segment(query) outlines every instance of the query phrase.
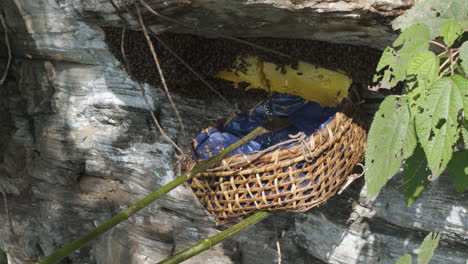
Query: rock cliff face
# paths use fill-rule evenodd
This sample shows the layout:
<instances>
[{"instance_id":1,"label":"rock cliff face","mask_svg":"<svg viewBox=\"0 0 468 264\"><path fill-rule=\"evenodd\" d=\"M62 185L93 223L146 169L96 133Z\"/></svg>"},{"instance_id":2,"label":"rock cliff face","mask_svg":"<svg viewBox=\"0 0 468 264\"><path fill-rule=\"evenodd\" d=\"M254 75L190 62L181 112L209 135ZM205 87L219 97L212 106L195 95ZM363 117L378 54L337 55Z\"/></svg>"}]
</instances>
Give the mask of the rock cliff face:
<instances>
[{"instance_id":1,"label":"rock cliff face","mask_svg":"<svg viewBox=\"0 0 468 264\"><path fill-rule=\"evenodd\" d=\"M14 59L7 80L0 88L0 189L5 194L8 207L1 203L0 247L7 252L9 263L32 263L89 230L173 179L178 174L174 148L155 132L150 115L136 82L129 77L106 43L103 27L122 25L109 1L2 0L0 10L5 17ZM186 263L278 263L276 240L281 245L282 263L392 263L406 252L414 253L425 234L436 229L444 233L441 245L436 251L433 263L465 263L468 257L468 202L465 193L459 196L445 176L435 182L430 190L410 208L406 207L399 186L401 182L397 176L374 201L365 198L362 183L355 183L342 195L334 198L325 206L304 214L278 213L229 240L191 259ZM408 3L397 1L220 1L171 1L161 13L180 17L182 21L228 34L240 36L304 38L362 45L379 48L389 43L394 36L388 32L388 14L393 15L408 7ZM71 256L63 263L154 263L218 231L189 189L181 186ZM166 133L182 145L214 120L224 117L230 110L215 97L192 96L188 89L172 94L185 122L188 138L181 135L177 120L162 91L145 84L146 95L158 114ZM151 27L155 32L164 29L183 31L188 29L154 20ZM0 41L0 74L4 71L7 58L6 46L3 37ZM136 29L132 15L123 14ZM10 227L7 208L12 222ZM163 2L153 1L154 6Z\"/></svg>"}]
</instances>

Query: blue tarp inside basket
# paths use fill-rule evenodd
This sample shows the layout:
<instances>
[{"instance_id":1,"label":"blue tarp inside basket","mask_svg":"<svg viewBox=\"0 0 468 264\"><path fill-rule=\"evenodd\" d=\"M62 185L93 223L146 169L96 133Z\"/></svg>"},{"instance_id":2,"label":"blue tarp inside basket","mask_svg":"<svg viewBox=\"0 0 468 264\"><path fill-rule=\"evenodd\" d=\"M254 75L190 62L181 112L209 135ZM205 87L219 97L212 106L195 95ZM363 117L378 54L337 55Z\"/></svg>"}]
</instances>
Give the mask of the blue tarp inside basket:
<instances>
[{"instance_id":1,"label":"blue tarp inside basket","mask_svg":"<svg viewBox=\"0 0 468 264\"><path fill-rule=\"evenodd\" d=\"M310 136L315 130L323 128L335 115L339 108L337 107L321 107L318 103L306 100L298 96L287 94L277 94L272 98L271 102L266 102L260 105L253 110L244 111L240 113L231 121L223 126L212 128L199 134L195 139L197 143L193 145L197 159L207 159L233 144L262 124L268 119L267 110L275 113L272 115L280 118L288 118L292 124L286 128L262 135L233 151L230 155L255 153L271 146L290 139L289 135L294 135L301 131Z\"/></svg>"}]
</instances>

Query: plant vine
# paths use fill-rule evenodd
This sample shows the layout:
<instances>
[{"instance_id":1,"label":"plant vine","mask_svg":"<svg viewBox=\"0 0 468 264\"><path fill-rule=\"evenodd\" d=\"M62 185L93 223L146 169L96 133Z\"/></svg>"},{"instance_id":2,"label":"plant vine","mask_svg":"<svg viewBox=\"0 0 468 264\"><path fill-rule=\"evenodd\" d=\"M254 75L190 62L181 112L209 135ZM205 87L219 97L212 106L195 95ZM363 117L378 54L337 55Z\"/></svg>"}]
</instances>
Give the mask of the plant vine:
<instances>
[{"instance_id":1,"label":"plant vine","mask_svg":"<svg viewBox=\"0 0 468 264\"><path fill-rule=\"evenodd\" d=\"M419 3L403 15L394 20L392 25L395 30L401 30L401 34L383 53L377 66L377 74L373 77L379 89L388 89L403 85L402 95L391 95L386 98L375 115L371 126L366 154L366 178L368 196L376 196L387 181L395 175L403 165L403 189L408 205L412 204L430 184L430 181L435 180L447 169L458 191L462 192L468 188L468 82L467 78L468 68L468 2L461 0L426 0Z\"/></svg>"}]
</instances>

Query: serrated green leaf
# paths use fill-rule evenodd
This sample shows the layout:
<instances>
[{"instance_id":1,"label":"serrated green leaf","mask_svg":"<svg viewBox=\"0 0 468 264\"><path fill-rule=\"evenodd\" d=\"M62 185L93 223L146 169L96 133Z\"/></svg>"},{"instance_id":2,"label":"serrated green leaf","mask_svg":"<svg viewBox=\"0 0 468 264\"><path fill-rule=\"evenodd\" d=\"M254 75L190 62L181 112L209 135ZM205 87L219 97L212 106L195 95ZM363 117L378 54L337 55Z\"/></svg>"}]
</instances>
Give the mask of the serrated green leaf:
<instances>
[{"instance_id":1,"label":"serrated green leaf","mask_svg":"<svg viewBox=\"0 0 468 264\"><path fill-rule=\"evenodd\" d=\"M460 50L459 57L461 60L461 64L465 73L468 74L468 41L466 41L461 45Z\"/></svg>"},{"instance_id":2,"label":"serrated green leaf","mask_svg":"<svg viewBox=\"0 0 468 264\"><path fill-rule=\"evenodd\" d=\"M407 65L412 56L416 55L419 51L427 51L429 47L429 43L430 37L429 29L423 24L415 24L403 31L393 44L393 47L400 47L397 51L397 58L396 60L399 67L401 67L397 69L403 72L403 79L406 75L404 73L406 73Z\"/></svg>"},{"instance_id":3,"label":"serrated green leaf","mask_svg":"<svg viewBox=\"0 0 468 264\"><path fill-rule=\"evenodd\" d=\"M452 79L454 84L460 92L462 99L464 111L464 115L463 113L465 119L468 119L468 79L460 75L456 74L452 77Z\"/></svg>"},{"instance_id":4,"label":"serrated green leaf","mask_svg":"<svg viewBox=\"0 0 468 264\"><path fill-rule=\"evenodd\" d=\"M366 151L366 171L365 178L367 186L367 192L369 196L377 195L386 182L397 173L403 160L411 155L416 145L416 137L414 131L414 127L410 121L410 116L406 98L401 98L394 96L388 96L383 102L374 117L369 133Z\"/></svg>"},{"instance_id":5,"label":"serrated green leaf","mask_svg":"<svg viewBox=\"0 0 468 264\"><path fill-rule=\"evenodd\" d=\"M441 26L440 30L440 34L444 39L445 44L448 46L452 46L454 42L463 32L463 28L461 24L456 20L450 20Z\"/></svg>"},{"instance_id":6,"label":"serrated green leaf","mask_svg":"<svg viewBox=\"0 0 468 264\"><path fill-rule=\"evenodd\" d=\"M464 190L468 189L468 150L464 150L462 151L458 151L454 153L452 158L448 166L449 175L454 183L455 186L458 192L460 193L464 192Z\"/></svg>"},{"instance_id":7,"label":"serrated green leaf","mask_svg":"<svg viewBox=\"0 0 468 264\"><path fill-rule=\"evenodd\" d=\"M420 142L426 155L433 177L436 179L445 168L451 157L453 152L453 147L457 142L459 135L457 117L459 112L463 107L462 97L459 89L450 78L442 78L433 83L428 90L429 95L427 95L424 101L421 105L420 113L416 114L416 131Z\"/></svg>"},{"instance_id":8,"label":"serrated green leaf","mask_svg":"<svg viewBox=\"0 0 468 264\"><path fill-rule=\"evenodd\" d=\"M413 56L410 60L408 65L407 74L410 75L417 75L417 77L430 82L437 79L439 71L439 58L431 51L420 51Z\"/></svg>"},{"instance_id":9,"label":"serrated green leaf","mask_svg":"<svg viewBox=\"0 0 468 264\"><path fill-rule=\"evenodd\" d=\"M424 102L426 94L426 86L428 86L427 82L423 80L412 80L406 82L408 101L410 112L412 118L417 115L418 111L418 110L421 106L421 103Z\"/></svg>"},{"instance_id":10,"label":"serrated green leaf","mask_svg":"<svg viewBox=\"0 0 468 264\"><path fill-rule=\"evenodd\" d=\"M462 76L457 74L452 77L453 81L454 79L454 84L457 86L460 91L462 97L463 103L463 109L464 107L463 116L458 118L462 119L460 120L459 120L461 128L462 140L463 140L464 148L468 150L468 80Z\"/></svg>"},{"instance_id":11,"label":"serrated green leaf","mask_svg":"<svg viewBox=\"0 0 468 264\"><path fill-rule=\"evenodd\" d=\"M430 171L427 166L427 161L423 149L418 145L415 149L412 156L406 160L403 173L403 177L404 181L403 185L404 189L404 197L407 202L407 206L411 206L415 201L430 184L428 177L430 175Z\"/></svg>"},{"instance_id":12,"label":"serrated green leaf","mask_svg":"<svg viewBox=\"0 0 468 264\"><path fill-rule=\"evenodd\" d=\"M386 48L382 54L377 66L376 71L377 72L381 71L384 68L388 66L389 68L385 70L382 76L377 75L379 74L374 75L373 80L373 82L389 83L393 77L392 74L393 69L397 67L397 64L395 58L396 58L396 54L395 50L391 47L386 47Z\"/></svg>"},{"instance_id":13,"label":"serrated green leaf","mask_svg":"<svg viewBox=\"0 0 468 264\"><path fill-rule=\"evenodd\" d=\"M383 73L379 73L374 76L374 82L379 80L383 83L382 88L391 88L406 78L406 73L409 61L415 54L421 51L428 51L430 36L428 28L422 24L417 24L406 29L395 41L392 47L387 47L380 60L377 67L377 72L384 68L388 67ZM398 47L398 51L394 48L393 47Z\"/></svg>"},{"instance_id":14,"label":"serrated green leaf","mask_svg":"<svg viewBox=\"0 0 468 264\"><path fill-rule=\"evenodd\" d=\"M388 65L393 65L397 62L394 59L394 58L396 54L395 50L391 47L389 47L387 46L383 52L376 69L376 71L380 71L381 70Z\"/></svg>"},{"instance_id":15,"label":"serrated green leaf","mask_svg":"<svg viewBox=\"0 0 468 264\"><path fill-rule=\"evenodd\" d=\"M394 42L392 47L397 47L401 45L405 46L405 43L409 50L417 49L420 46L428 47L428 43L427 43L430 39L430 33L428 28L425 24L419 23L420 24L415 24L411 26L404 30Z\"/></svg>"},{"instance_id":16,"label":"serrated green leaf","mask_svg":"<svg viewBox=\"0 0 468 264\"><path fill-rule=\"evenodd\" d=\"M415 24L422 23L428 27L430 32L430 38L434 39L438 37L440 33L440 28L446 23L451 20L456 20L461 22L464 28L468 27L468 21L466 18L466 10L468 10L468 1L464 0L426 0L420 2L407 11L392 22L392 25L394 29L404 30L409 27Z\"/></svg>"},{"instance_id":17,"label":"serrated green leaf","mask_svg":"<svg viewBox=\"0 0 468 264\"><path fill-rule=\"evenodd\" d=\"M404 138L403 142L402 155L403 159L407 159L408 158L413 154L418 142L417 140L417 136L415 126L416 126L414 117L412 119L410 114L410 117L407 128L406 132L406 136L404 133ZM409 112L408 102L405 102L407 110Z\"/></svg>"},{"instance_id":18,"label":"serrated green leaf","mask_svg":"<svg viewBox=\"0 0 468 264\"><path fill-rule=\"evenodd\" d=\"M408 28L397 38L393 44L394 48L395 47L401 46L397 51L396 59L397 63L396 69L393 69L395 76L395 81L403 81L406 77L406 73L409 61L415 55L419 52L423 51L427 51L429 47L430 34L428 28L423 24L417 24Z\"/></svg>"},{"instance_id":19,"label":"serrated green leaf","mask_svg":"<svg viewBox=\"0 0 468 264\"><path fill-rule=\"evenodd\" d=\"M412 262L412 258L410 254L406 254L402 256L395 264L411 264Z\"/></svg>"},{"instance_id":20,"label":"serrated green leaf","mask_svg":"<svg viewBox=\"0 0 468 264\"><path fill-rule=\"evenodd\" d=\"M418 264L428 264L431 259L432 259L434 252L434 251L437 247L440 239L440 233L434 232L432 232L426 236L423 242L420 247L418 255Z\"/></svg>"},{"instance_id":21,"label":"serrated green leaf","mask_svg":"<svg viewBox=\"0 0 468 264\"><path fill-rule=\"evenodd\" d=\"M465 150L468 150L468 120L466 119L464 120L463 121L463 125L462 123L461 131L464 147Z\"/></svg>"}]
</instances>

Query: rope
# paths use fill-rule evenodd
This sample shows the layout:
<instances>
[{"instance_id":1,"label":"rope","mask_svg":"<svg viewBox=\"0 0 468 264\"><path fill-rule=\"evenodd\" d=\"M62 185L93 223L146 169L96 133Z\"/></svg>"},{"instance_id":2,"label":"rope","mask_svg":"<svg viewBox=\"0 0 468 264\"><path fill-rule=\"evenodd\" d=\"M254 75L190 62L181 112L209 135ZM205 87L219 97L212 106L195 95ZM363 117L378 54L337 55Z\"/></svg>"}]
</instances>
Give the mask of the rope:
<instances>
[{"instance_id":1,"label":"rope","mask_svg":"<svg viewBox=\"0 0 468 264\"><path fill-rule=\"evenodd\" d=\"M257 153L253 156L237 162L217 167L211 169L207 169L208 172L212 172L220 170L245 163L249 163L257 159L267 153L284 145L300 142L301 144L301 149L305 160L309 163L313 161L313 153L307 143L306 139L307 137L305 133L302 131L294 135L289 135L290 139L279 143L269 147ZM307 155L309 153L310 157Z\"/></svg>"},{"instance_id":2,"label":"rope","mask_svg":"<svg viewBox=\"0 0 468 264\"><path fill-rule=\"evenodd\" d=\"M338 196L339 195L355 180L361 177L365 174L366 169L364 165L362 163L358 163L357 166L359 166L363 169L361 173L356 173L349 176L344 184L343 184L338 192Z\"/></svg>"},{"instance_id":3,"label":"rope","mask_svg":"<svg viewBox=\"0 0 468 264\"><path fill-rule=\"evenodd\" d=\"M303 154L304 158L306 162L311 163L313 162L313 153L309 145L306 140L306 136L304 132L299 132L298 134L294 135L289 135L290 138L297 138L300 143L301 143L301 150Z\"/></svg>"}]
</instances>

